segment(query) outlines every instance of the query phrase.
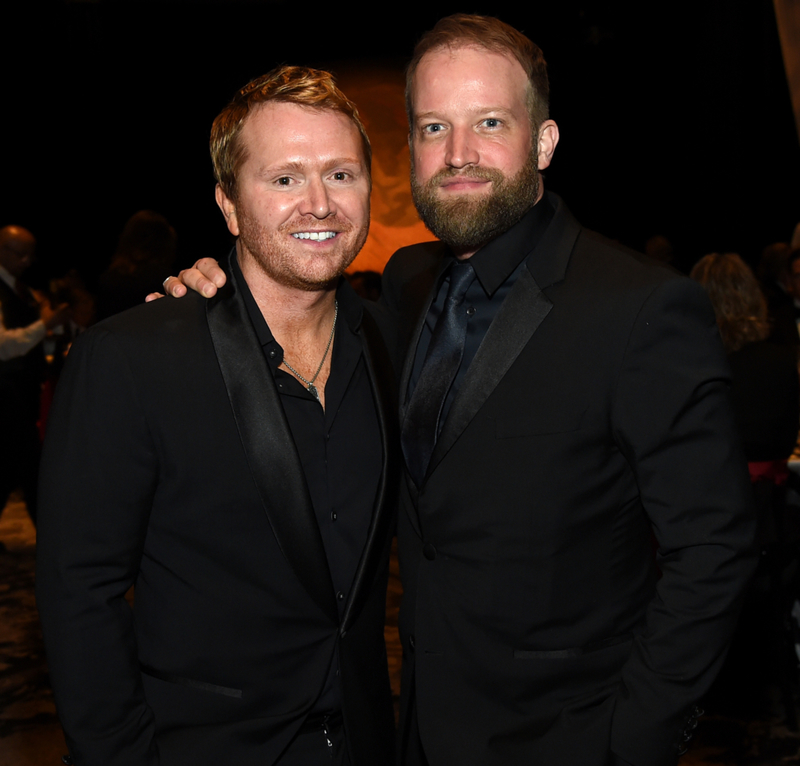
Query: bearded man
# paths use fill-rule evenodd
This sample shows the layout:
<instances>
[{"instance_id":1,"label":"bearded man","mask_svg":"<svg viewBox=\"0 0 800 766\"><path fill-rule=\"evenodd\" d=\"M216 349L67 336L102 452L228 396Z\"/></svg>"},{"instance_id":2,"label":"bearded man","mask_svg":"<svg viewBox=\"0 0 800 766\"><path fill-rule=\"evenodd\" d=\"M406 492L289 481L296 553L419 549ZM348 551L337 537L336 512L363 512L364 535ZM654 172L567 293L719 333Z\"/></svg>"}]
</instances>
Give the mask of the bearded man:
<instances>
[{"instance_id":1,"label":"bearded man","mask_svg":"<svg viewBox=\"0 0 800 766\"><path fill-rule=\"evenodd\" d=\"M400 315L406 359L400 385L402 445L408 471L402 490L398 540L404 596L400 627L404 650L401 744L404 764L411 765L667 766L676 762L696 724L699 700L720 667L752 562L753 519L746 472L726 398L728 373L710 305L694 284L582 229L556 195L544 193L539 172L551 164L559 130L548 116L548 78L542 52L522 34L495 19L459 15L442 20L419 42L407 72L413 198L424 222L441 241L402 249L390 260L384 275L384 300ZM658 567L649 542L654 531L658 544Z\"/></svg>"},{"instance_id":2,"label":"bearded man","mask_svg":"<svg viewBox=\"0 0 800 766\"><path fill-rule=\"evenodd\" d=\"M558 196L544 192L540 171L550 165L560 134L548 114L548 77L542 52L524 35L495 19L460 14L442 20L418 44L406 76L413 194L422 219L441 241L400 249L385 268L383 299L397 314L405 363L400 382L402 445L407 470L398 522L398 546L404 595L399 622L404 652L400 739L403 766L672 766L685 749L700 714L697 705L722 663L746 582L753 568L754 519L745 464L727 400L729 374L710 305L699 286L582 228ZM196 270L184 278L196 288L210 293L213 285ZM203 267L218 284L220 276L207 262Z\"/></svg>"},{"instance_id":3,"label":"bearded man","mask_svg":"<svg viewBox=\"0 0 800 766\"><path fill-rule=\"evenodd\" d=\"M239 766L389 766L393 760L393 719L383 629L396 480L394 378L375 309L367 310L341 276L368 236L371 148L357 112L326 72L285 66L246 85L214 121L211 139L217 201L236 244L227 261L228 285L213 299L163 300L114 316L83 335L71 351L53 406L43 460L37 575L37 596L58 712L74 762L83 766L184 766L188 764L235 764ZM132 611L124 599L132 584L135 592Z\"/></svg>"}]
</instances>

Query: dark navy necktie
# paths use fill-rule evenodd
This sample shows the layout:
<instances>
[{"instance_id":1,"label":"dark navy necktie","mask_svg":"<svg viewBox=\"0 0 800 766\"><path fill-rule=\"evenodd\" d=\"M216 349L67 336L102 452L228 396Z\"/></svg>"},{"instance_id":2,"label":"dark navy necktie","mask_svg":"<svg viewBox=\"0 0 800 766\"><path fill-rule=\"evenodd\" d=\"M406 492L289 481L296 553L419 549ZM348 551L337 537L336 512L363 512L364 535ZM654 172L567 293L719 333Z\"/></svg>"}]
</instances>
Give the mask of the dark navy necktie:
<instances>
[{"instance_id":1,"label":"dark navy necktie","mask_svg":"<svg viewBox=\"0 0 800 766\"><path fill-rule=\"evenodd\" d=\"M407 465L416 484L420 486L425 476L442 425L441 416L445 401L460 366L464 351L468 319L465 297L468 288L476 275L469 261L455 261L451 267L449 288L442 311L436 323L422 370L411 398L403 425L402 442Z\"/></svg>"}]
</instances>

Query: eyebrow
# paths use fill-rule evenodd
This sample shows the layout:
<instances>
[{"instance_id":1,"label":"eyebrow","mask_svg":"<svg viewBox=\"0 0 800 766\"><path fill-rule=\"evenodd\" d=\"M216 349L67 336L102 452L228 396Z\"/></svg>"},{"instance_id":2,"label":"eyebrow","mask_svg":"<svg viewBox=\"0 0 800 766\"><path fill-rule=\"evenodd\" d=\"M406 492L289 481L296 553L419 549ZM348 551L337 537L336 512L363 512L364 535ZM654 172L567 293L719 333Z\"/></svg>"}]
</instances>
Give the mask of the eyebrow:
<instances>
[{"instance_id":1,"label":"eyebrow","mask_svg":"<svg viewBox=\"0 0 800 766\"><path fill-rule=\"evenodd\" d=\"M305 172L306 166L304 163L293 161L285 163L281 163L271 166L263 167L259 169L259 174L264 175L270 175L275 173L288 172ZM324 163L323 168L327 170L332 169L338 166L349 166L356 165L364 167L364 163L362 159L343 157L336 157Z\"/></svg>"},{"instance_id":2,"label":"eyebrow","mask_svg":"<svg viewBox=\"0 0 800 766\"><path fill-rule=\"evenodd\" d=\"M483 106L470 111L473 115L484 114L490 112L513 116L513 111L505 107L497 106ZM414 120L429 119L436 119L441 117L442 113L440 110L430 110L430 111L414 114Z\"/></svg>"}]
</instances>

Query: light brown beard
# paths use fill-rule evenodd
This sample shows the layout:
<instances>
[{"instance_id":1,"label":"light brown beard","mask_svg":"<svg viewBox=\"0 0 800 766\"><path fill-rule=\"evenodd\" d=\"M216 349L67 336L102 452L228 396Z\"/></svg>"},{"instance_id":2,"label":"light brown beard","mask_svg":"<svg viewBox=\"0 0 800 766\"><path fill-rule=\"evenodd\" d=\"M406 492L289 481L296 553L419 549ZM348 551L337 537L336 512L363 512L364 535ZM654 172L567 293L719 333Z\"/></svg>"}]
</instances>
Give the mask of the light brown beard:
<instances>
[{"instance_id":1,"label":"light brown beard","mask_svg":"<svg viewBox=\"0 0 800 766\"><path fill-rule=\"evenodd\" d=\"M327 218L321 228L319 220L296 219L283 224L274 232L268 231L251 218L239 214L239 245L247 251L264 274L273 281L281 285L311 292L327 288L338 280L353 261L363 246L369 232L369 223L358 229L349 221L333 217ZM338 246L335 251L318 257L326 260L327 269L311 268L311 256L300 260L281 239L291 231L305 230L313 231L331 228L339 230L336 238ZM303 269L304 264L309 268Z\"/></svg>"},{"instance_id":2,"label":"light brown beard","mask_svg":"<svg viewBox=\"0 0 800 766\"><path fill-rule=\"evenodd\" d=\"M499 169L468 166L461 170L443 168L425 183L418 183L412 163L411 176L412 197L420 217L430 231L437 237L455 250L476 250L491 240L513 227L531 208L537 201L539 190L538 155L535 147L530 153L526 163L515 176L509 179ZM476 178L491 181L492 189L488 194L475 196L455 195L450 199L442 199L438 193L442 181L454 177Z\"/></svg>"}]
</instances>

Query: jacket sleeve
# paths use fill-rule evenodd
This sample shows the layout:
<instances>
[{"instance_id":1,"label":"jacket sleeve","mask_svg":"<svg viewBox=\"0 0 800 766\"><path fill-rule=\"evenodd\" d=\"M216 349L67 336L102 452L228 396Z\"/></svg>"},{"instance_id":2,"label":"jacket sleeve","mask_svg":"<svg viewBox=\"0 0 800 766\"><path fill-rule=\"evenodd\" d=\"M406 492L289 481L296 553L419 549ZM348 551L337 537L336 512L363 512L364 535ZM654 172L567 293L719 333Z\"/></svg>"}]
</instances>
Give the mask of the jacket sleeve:
<instances>
[{"instance_id":1,"label":"jacket sleeve","mask_svg":"<svg viewBox=\"0 0 800 766\"><path fill-rule=\"evenodd\" d=\"M635 473L643 506L651 522L658 545L658 563L662 576L647 611L644 628L623 671L612 727L612 752L636 766L666 766L674 764L695 723L694 707L719 670L735 626L744 590L754 568L755 517L747 472L728 397L729 373L712 312L702 288L686 279L672 279L655 289L645 302L633 326L616 387L612 415L615 439Z\"/></svg>"},{"instance_id":2,"label":"jacket sleeve","mask_svg":"<svg viewBox=\"0 0 800 766\"><path fill-rule=\"evenodd\" d=\"M156 452L136 390L134 376L112 333L95 329L81 337L72 349L59 384L48 425L40 478L40 509L37 536L37 598L56 703L70 752L79 766L155 766L159 761L155 744L153 715L147 705L141 684L132 611L124 596L136 580L157 478Z\"/></svg>"}]
</instances>

